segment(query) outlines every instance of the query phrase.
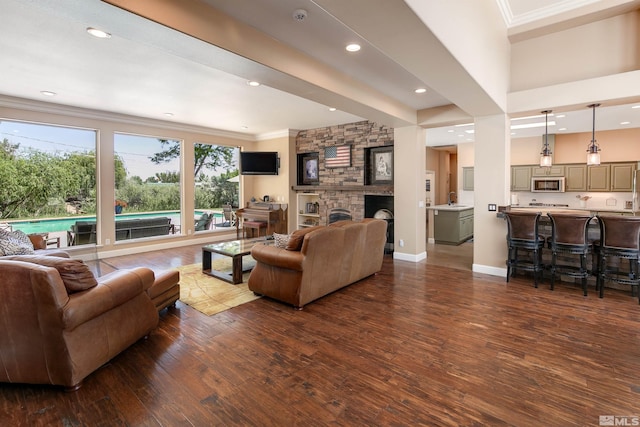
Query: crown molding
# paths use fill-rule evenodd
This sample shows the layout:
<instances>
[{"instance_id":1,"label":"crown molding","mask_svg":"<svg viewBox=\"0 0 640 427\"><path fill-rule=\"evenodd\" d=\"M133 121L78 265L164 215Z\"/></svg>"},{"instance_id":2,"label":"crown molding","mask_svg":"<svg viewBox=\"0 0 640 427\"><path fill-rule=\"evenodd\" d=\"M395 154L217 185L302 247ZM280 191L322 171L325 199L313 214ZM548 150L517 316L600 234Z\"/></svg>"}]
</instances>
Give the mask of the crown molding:
<instances>
[{"instance_id":1,"label":"crown molding","mask_svg":"<svg viewBox=\"0 0 640 427\"><path fill-rule=\"evenodd\" d=\"M197 133L218 137L229 138L246 141L255 141L259 140L256 135L246 134L235 132L226 131L200 126L128 115L106 111L89 109L54 103L0 95L0 107L19 109L36 112L62 115L86 119L109 121L126 124L151 127Z\"/></svg>"}]
</instances>

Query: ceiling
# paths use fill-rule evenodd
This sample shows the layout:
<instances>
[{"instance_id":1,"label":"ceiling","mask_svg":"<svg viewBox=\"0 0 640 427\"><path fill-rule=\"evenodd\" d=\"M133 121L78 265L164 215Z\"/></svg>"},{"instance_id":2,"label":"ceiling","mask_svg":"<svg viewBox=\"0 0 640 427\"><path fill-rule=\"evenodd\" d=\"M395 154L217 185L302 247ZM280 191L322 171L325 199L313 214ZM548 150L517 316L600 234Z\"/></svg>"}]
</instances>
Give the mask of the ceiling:
<instances>
[{"instance_id":1,"label":"ceiling","mask_svg":"<svg viewBox=\"0 0 640 427\"><path fill-rule=\"evenodd\" d=\"M258 139L289 129L308 129L372 119L337 96L318 95L291 76L97 0L0 0L3 13L3 35L0 41L1 96L5 99L22 98L204 127L241 138ZM319 0L201 0L231 17L256 29L279 44L292 48L337 71L355 86L370 88L400 106L416 110L451 104L447 100L321 6ZM602 9L621 2L613 0L496 0L510 37L524 37L531 32L558 25L559 17L566 21L591 16L595 2ZM640 127L640 109L604 106L597 110L598 129L612 129L622 126ZM584 111L568 112L564 118L549 117L558 123L549 133L557 133L562 125L568 132L589 131L592 125L591 112L585 105ZM449 132L450 128L429 130L428 137L436 145L453 144L473 136L468 133ZM87 27L100 28L112 34L110 39L95 39L85 31ZM352 41L361 44L362 50L354 54L345 51L344 46ZM545 128L532 128L513 137L541 135ZM306 10L305 19L294 19L294 10ZM257 87L248 86L248 80L268 82ZM425 88L427 93L415 94L415 88ZM41 91L53 91L55 96L44 96ZM333 106L343 106L335 111L328 111ZM630 125L620 125L620 121L631 121Z\"/></svg>"}]
</instances>

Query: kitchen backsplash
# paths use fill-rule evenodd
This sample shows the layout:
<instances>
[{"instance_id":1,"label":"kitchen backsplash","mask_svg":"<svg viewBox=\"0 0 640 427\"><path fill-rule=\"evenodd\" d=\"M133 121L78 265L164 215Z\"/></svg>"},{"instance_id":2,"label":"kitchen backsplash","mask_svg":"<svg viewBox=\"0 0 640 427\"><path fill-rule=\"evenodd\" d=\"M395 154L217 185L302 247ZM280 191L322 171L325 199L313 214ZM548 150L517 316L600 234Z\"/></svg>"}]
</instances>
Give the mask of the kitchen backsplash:
<instances>
[{"instance_id":1,"label":"kitchen backsplash","mask_svg":"<svg viewBox=\"0 0 640 427\"><path fill-rule=\"evenodd\" d=\"M593 209L605 208L608 209L617 209L624 210L626 206L626 202L631 202L633 193L629 192L624 193L620 192L605 193L603 192L574 192L552 193L512 192L512 205L515 200L513 196L517 196L518 206L527 206L531 203L556 204L565 204L572 208L576 208L581 207L580 202L577 196L587 196L591 197L586 201L586 207Z\"/></svg>"}]
</instances>

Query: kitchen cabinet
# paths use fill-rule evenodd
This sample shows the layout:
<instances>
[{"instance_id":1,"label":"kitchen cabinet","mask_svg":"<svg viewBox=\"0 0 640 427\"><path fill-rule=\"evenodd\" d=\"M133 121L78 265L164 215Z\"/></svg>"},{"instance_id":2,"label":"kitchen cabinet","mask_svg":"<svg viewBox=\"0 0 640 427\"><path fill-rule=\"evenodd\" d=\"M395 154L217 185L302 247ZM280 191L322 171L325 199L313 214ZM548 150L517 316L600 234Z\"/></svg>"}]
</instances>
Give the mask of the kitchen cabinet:
<instances>
[{"instance_id":1,"label":"kitchen cabinet","mask_svg":"<svg viewBox=\"0 0 640 427\"><path fill-rule=\"evenodd\" d=\"M599 165L595 165L587 166L587 191L610 191L611 169L610 164L601 164Z\"/></svg>"},{"instance_id":2,"label":"kitchen cabinet","mask_svg":"<svg viewBox=\"0 0 640 427\"><path fill-rule=\"evenodd\" d=\"M472 206L467 209L461 210L449 210L439 209L434 212L434 237L435 243L459 245L473 236L473 230L474 212Z\"/></svg>"},{"instance_id":3,"label":"kitchen cabinet","mask_svg":"<svg viewBox=\"0 0 640 427\"><path fill-rule=\"evenodd\" d=\"M463 176L463 190L466 191L473 191L474 189L474 168L472 167L464 167L462 168Z\"/></svg>"},{"instance_id":4,"label":"kitchen cabinet","mask_svg":"<svg viewBox=\"0 0 640 427\"><path fill-rule=\"evenodd\" d=\"M587 166L584 164L580 165L565 165L565 191L569 192L586 191L587 189Z\"/></svg>"},{"instance_id":5,"label":"kitchen cabinet","mask_svg":"<svg viewBox=\"0 0 640 427\"><path fill-rule=\"evenodd\" d=\"M536 166L532 167L532 176L541 176L560 177L565 176L565 166L561 165L553 165L549 167L544 167Z\"/></svg>"},{"instance_id":6,"label":"kitchen cabinet","mask_svg":"<svg viewBox=\"0 0 640 427\"><path fill-rule=\"evenodd\" d=\"M633 177L636 167L636 163L613 163L610 165L611 169L611 191L618 192L629 192L633 191Z\"/></svg>"},{"instance_id":7,"label":"kitchen cabinet","mask_svg":"<svg viewBox=\"0 0 640 427\"><path fill-rule=\"evenodd\" d=\"M610 163L588 166L584 164L560 164L549 167L529 166L511 166L511 191L531 191L531 178L537 176L565 176L565 192L579 192L583 191L598 192L633 192L633 175L638 166L636 162Z\"/></svg>"},{"instance_id":8,"label":"kitchen cabinet","mask_svg":"<svg viewBox=\"0 0 640 427\"><path fill-rule=\"evenodd\" d=\"M531 166L511 166L511 191L531 191L531 184L532 170Z\"/></svg>"},{"instance_id":9,"label":"kitchen cabinet","mask_svg":"<svg viewBox=\"0 0 640 427\"><path fill-rule=\"evenodd\" d=\"M297 225L298 229L319 225L320 221L319 208L319 195L315 193L297 193L297 208L298 206Z\"/></svg>"}]
</instances>

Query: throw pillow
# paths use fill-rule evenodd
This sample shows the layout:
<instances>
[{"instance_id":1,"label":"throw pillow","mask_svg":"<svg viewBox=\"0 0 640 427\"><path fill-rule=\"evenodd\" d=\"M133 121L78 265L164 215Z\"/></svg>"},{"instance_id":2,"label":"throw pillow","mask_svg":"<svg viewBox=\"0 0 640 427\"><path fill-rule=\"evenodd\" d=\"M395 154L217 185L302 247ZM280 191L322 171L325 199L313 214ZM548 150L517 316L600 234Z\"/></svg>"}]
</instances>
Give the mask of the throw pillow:
<instances>
[{"instance_id":1,"label":"throw pillow","mask_svg":"<svg viewBox=\"0 0 640 427\"><path fill-rule=\"evenodd\" d=\"M290 236L286 249L290 251L300 251L302 247L304 236L308 233L317 230L323 226L316 226L314 227L308 227L294 231Z\"/></svg>"},{"instance_id":2,"label":"throw pillow","mask_svg":"<svg viewBox=\"0 0 640 427\"><path fill-rule=\"evenodd\" d=\"M44 266L56 268L61 278L68 293L72 293L86 290L97 285L97 281L95 277L88 267L83 261L74 259L53 256L37 255L20 255L9 257L12 260L27 262Z\"/></svg>"},{"instance_id":3,"label":"throw pillow","mask_svg":"<svg viewBox=\"0 0 640 427\"><path fill-rule=\"evenodd\" d=\"M22 231L18 230L11 232L7 230L0 230L0 255L4 256L7 255L25 255L34 253L34 248L28 236Z\"/></svg>"},{"instance_id":4,"label":"throw pillow","mask_svg":"<svg viewBox=\"0 0 640 427\"><path fill-rule=\"evenodd\" d=\"M276 247L286 249L290 236L287 234L281 234L275 233L273 234L275 245Z\"/></svg>"}]
</instances>

